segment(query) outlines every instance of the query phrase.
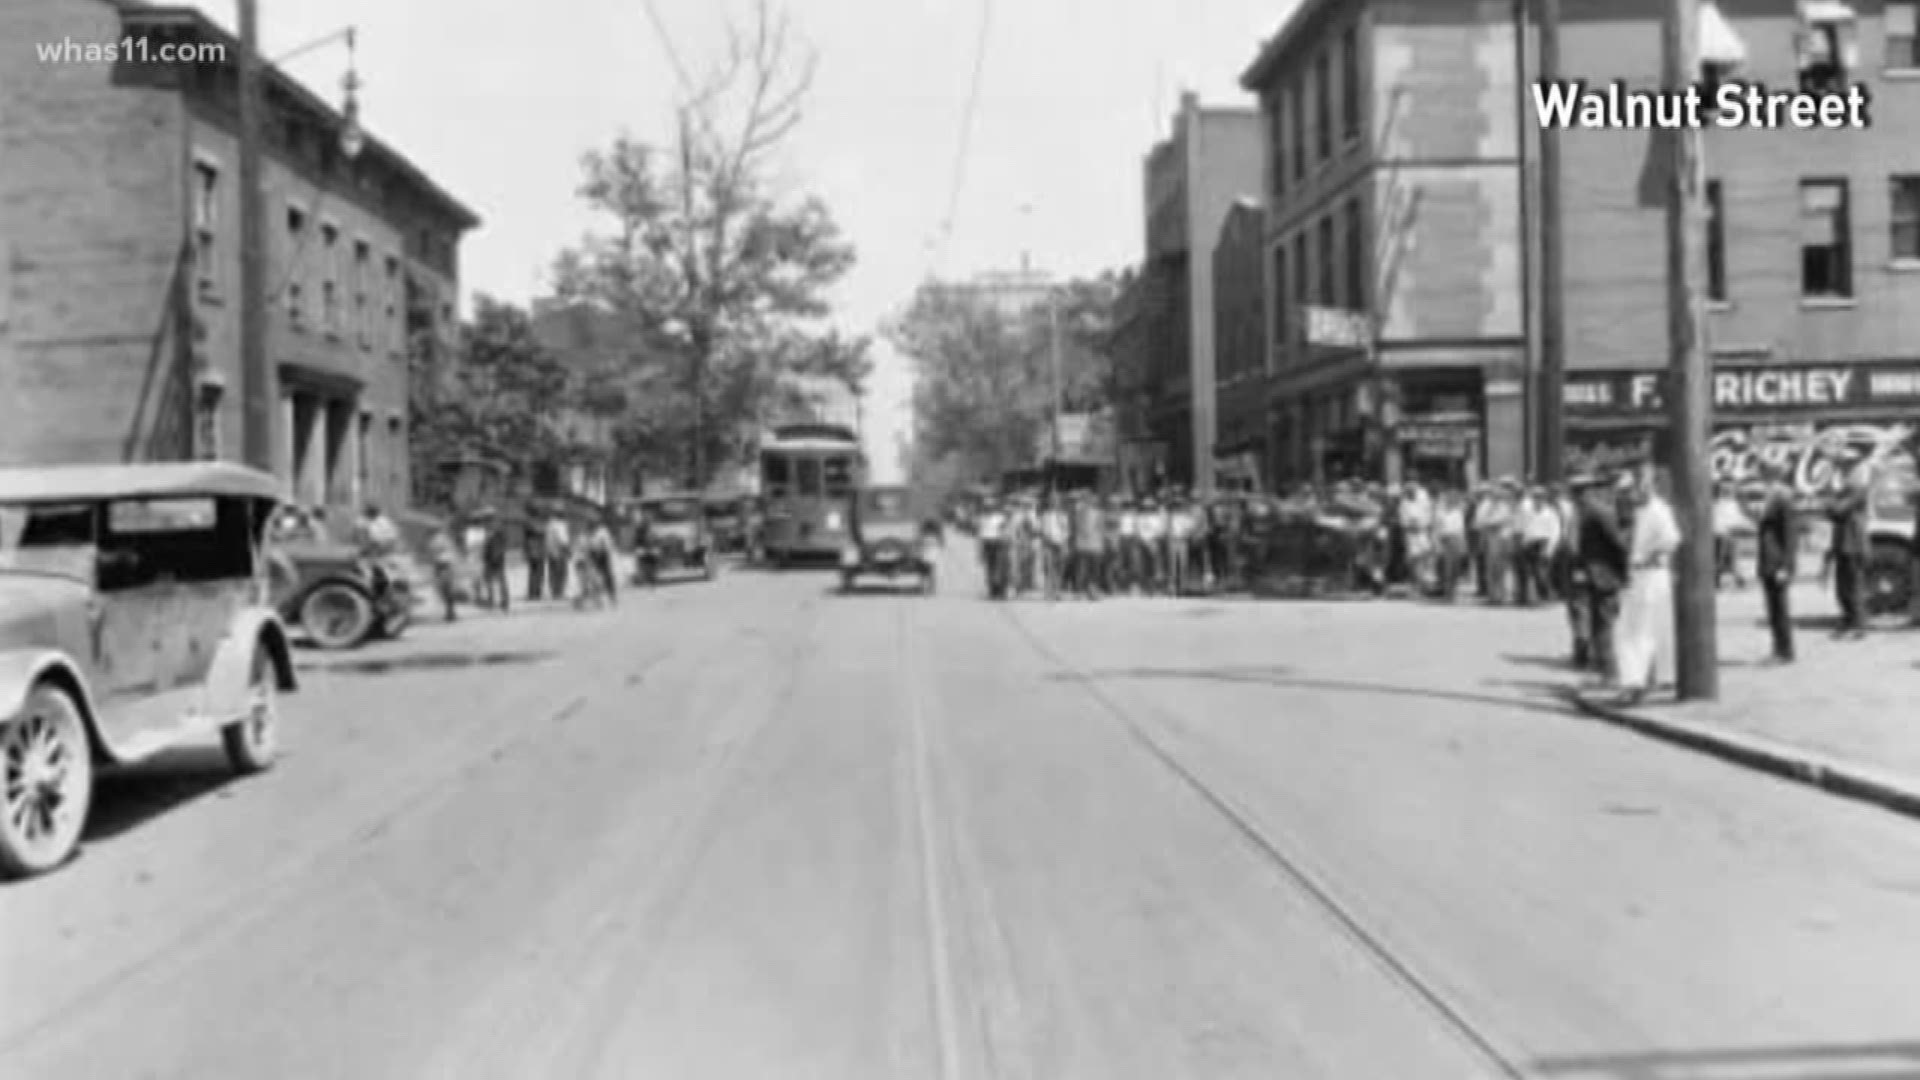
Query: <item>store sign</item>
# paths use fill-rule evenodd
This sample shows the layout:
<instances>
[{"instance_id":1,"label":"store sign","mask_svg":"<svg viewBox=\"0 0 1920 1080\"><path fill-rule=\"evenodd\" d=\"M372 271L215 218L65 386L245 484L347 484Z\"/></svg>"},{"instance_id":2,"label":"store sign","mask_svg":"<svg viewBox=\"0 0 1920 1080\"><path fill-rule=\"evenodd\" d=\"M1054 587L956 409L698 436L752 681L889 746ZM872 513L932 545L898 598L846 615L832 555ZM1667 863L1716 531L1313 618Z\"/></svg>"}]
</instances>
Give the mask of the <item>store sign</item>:
<instances>
[{"instance_id":1,"label":"store sign","mask_svg":"<svg viewBox=\"0 0 1920 1080\"><path fill-rule=\"evenodd\" d=\"M1914 465L1913 441L1917 428L1910 422L1777 426L1751 425L1726 428L1714 435L1709 448L1715 480L1738 484L1777 472L1787 477L1797 497L1815 499L1843 491L1851 471L1863 461L1875 468L1910 472Z\"/></svg>"},{"instance_id":2,"label":"store sign","mask_svg":"<svg viewBox=\"0 0 1920 1080\"><path fill-rule=\"evenodd\" d=\"M1364 349L1370 346L1372 336L1366 312L1318 306L1307 306L1305 310L1306 320L1305 337L1309 345L1353 349Z\"/></svg>"},{"instance_id":3,"label":"store sign","mask_svg":"<svg viewBox=\"0 0 1920 1080\"><path fill-rule=\"evenodd\" d=\"M1719 366L1712 375L1711 390L1714 410L1724 413L1774 412L1896 405L1920 406L1920 362L1866 363ZM1663 371L1617 371L1568 374L1562 397L1567 411L1574 415L1655 412L1664 407L1669 379Z\"/></svg>"}]
</instances>

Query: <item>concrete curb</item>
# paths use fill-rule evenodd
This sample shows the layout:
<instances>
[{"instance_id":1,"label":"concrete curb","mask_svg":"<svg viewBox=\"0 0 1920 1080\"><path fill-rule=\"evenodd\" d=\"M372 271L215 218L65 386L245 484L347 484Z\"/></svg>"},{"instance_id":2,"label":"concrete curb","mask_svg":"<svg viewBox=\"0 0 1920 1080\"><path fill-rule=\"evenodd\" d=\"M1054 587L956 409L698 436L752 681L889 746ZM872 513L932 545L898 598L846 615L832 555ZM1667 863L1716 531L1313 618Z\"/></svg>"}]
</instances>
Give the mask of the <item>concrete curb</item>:
<instances>
[{"instance_id":1,"label":"concrete curb","mask_svg":"<svg viewBox=\"0 0 1920 1080\"><path fill-rule=\"evenodd\" d=\"M1761 738L1734 733L1704 725L1627 710L1575 690L1567 696L1585 715L1634 730L1643 735L1717 757L1746 767L1817 788L1837 796L1863 802L1910 817L1920 818L1920 778L1903 776L1848 763Z\"/></svg>"}]
</instances>

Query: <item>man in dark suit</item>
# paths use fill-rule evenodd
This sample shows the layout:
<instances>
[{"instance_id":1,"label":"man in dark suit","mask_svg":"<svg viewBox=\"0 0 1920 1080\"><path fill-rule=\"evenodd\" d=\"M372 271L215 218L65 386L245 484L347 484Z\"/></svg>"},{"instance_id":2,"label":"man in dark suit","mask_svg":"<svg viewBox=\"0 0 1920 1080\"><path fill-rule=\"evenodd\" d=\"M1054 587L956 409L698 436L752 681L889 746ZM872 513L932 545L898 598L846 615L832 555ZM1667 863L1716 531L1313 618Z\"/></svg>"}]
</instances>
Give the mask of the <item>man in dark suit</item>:
<instances>
[{"instance_id":1,"label":"man in dark suit","mask_svg":"<svg viewBox=\"0 0 1920 1080\"><path fill-rule=\"evenodd\" d=\"M1621 594L1626 584L1629 558L1629 546L1618 516L1618 502L1614 483L1596 482L1585 487L1581 508L1578 535L1579 567L1586 581L1589 666L1599 677L1611 681L1616 677L1614 627L1619 614Z\"/></svg>"},{"instance_id":2,"label":"man in dark suit","mask_svg":"<svg viewBox=\"0 0 1920 1080\"><path fill-rule=\"evenodd\" d=\"M1865 636L1865 590L1868 553L1867 524L1866 520L1869 484L1865 468L1856 466L1843 491L1831 500L1828 513L1831 525L1831 539L1827 557L1842 621L1834 636L1841 639L1858 639Z\"/></svg>"},{"instance_id":3,"label":"man in dark suit","mask_svg":"<svg viewBox=\"0 0 1920 1080\"><path fill-rule=\"evenodd\" d=\"M1789 597L1794 575L1799 536L1794 514L1792 490L1781 475L1770 475L1765 484L1764 507L1757 524L1758 542L1757 574L1761 583L1772 644L1772 660L1776 663L1791 663L1795 656Z\"/></svg>"}]
</instances>

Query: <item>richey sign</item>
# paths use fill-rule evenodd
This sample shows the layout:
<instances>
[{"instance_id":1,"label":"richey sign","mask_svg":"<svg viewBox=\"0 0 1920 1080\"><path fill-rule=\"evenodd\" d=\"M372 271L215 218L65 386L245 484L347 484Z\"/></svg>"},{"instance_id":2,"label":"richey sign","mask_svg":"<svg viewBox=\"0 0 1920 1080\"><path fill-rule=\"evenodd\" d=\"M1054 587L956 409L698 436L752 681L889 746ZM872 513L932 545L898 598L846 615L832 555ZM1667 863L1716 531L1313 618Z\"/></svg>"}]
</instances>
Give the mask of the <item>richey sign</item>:
<instances>
[{"instance_id":1,"label":"richey sign","mask_svg":"<svg viewBox=\"0 0 1920 1080\"><path fill-rule=\"evenodd\" d=\"M1920 405L1920 362L1718 366L1712 374L1712 404L1717 412L1744 413L1811 410L1880 405ZM1652 412L1663 408L1669 379L1664 371L1568 372L1563 400L1569 414Z\"/></svg>"}]
</instances>

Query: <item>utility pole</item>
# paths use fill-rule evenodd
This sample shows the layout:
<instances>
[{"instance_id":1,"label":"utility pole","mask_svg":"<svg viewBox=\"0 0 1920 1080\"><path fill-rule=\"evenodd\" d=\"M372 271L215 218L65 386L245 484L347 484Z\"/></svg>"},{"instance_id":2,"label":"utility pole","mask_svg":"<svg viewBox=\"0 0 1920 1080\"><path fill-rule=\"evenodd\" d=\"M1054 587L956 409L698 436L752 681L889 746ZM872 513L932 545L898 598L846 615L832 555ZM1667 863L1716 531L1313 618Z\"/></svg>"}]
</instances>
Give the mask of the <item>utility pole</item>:
<instances>
[{"instance_id":1,"label":"utility pole","mask_svg":"<svg viewBox=\"0 0 1920 1080\"><path fill-rule=\"evenodd\" d=\"M1551 483L1564 479L1564 424L1565 384L1563 184L1561 131L1550 124L1539 130L1538 232L1540 244L1539 368L1535 391L1538 479ZM1538 0L1538 79L1549 80L1561 78L1560 50L1561 0Z\"/></svg>"},{"instance_id":2,"label":"utility pole","mask_svg":"<svg viewBox=\"0 0 1920 1080\"><path fill-rule=\"evenodd\" d=\"M1052 415L1051 445L1054 462L1057 466L1062 454L1062 420L1064 413L1063 350L1062 332L1057 290L1049 290L1048 298L1050 353L1051 411Z\"/></svg>"},{"instance_id":3,"label":"utility pole","mask_svg":"<svg viewBox=\"0 0 1920 1080\"><path fill-rule=\"evenodd\" d=\"M274 379L268 356L266 307L267 297L264 206L261 159L262 115L261 79L256 0L237 0L239 37L238 76L238 186L240 246L239 376L242 411L243 457L246 464L268 472L274 471Z\"/></svg>"},{"instance_id":4,"label":"utility pole","mask_svg":"<svg viewBox=\"0 0 1920 1080\"><path fill-rule=\"evenodd\" d=\"M1675 514L1682 535L1674 605L1678 695L1681 700L1714 700L1719 696L1711 477L1709 450L1712 405L1704 313L1698 287L1705 270L1703 191L1704 160L1701 132L1684 127L1666 133L1672 149L1666 216L1668 249L1669 372L1667 457L1673 485ZM1700 0L1669 0L1664 38L1664 87L1675 92L1697 83L1700 70Z\"/></svg>"}]
</instances>

